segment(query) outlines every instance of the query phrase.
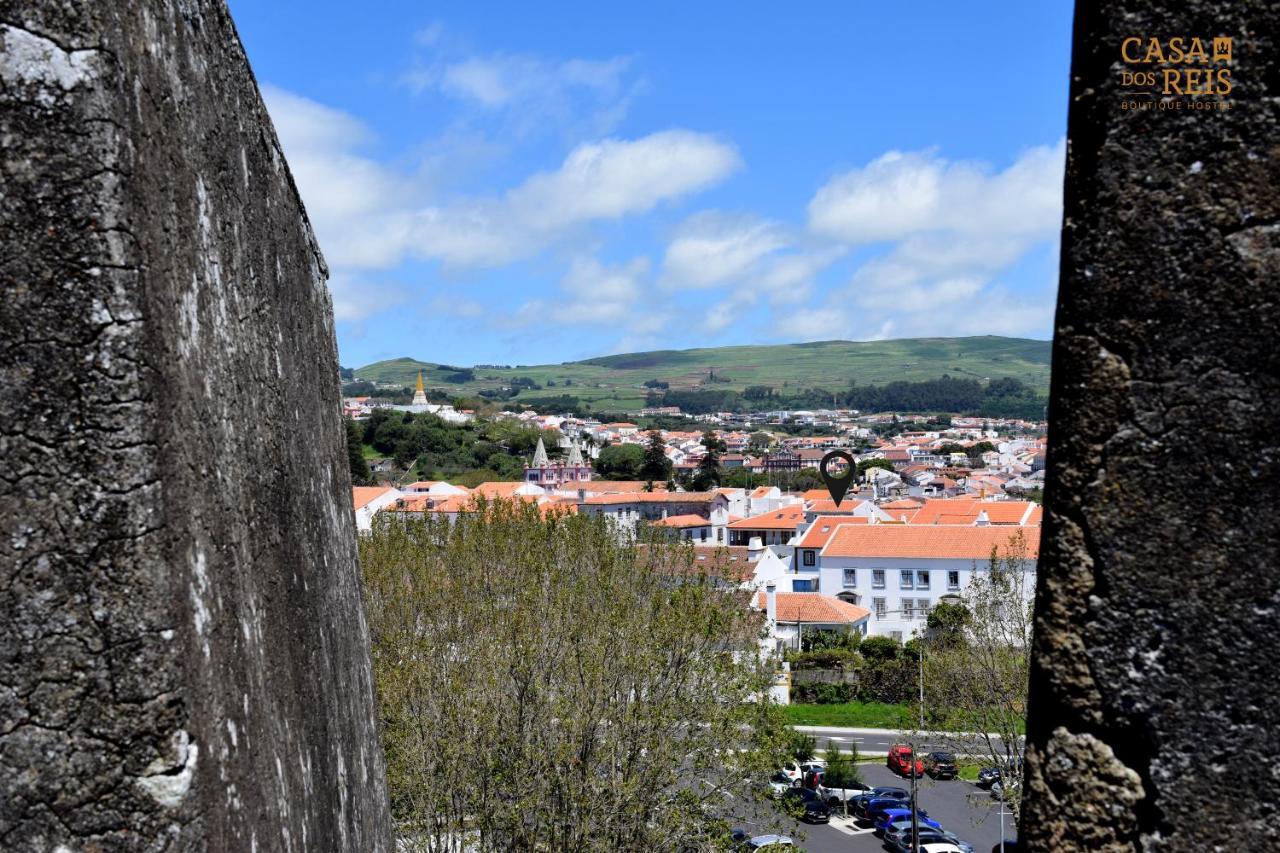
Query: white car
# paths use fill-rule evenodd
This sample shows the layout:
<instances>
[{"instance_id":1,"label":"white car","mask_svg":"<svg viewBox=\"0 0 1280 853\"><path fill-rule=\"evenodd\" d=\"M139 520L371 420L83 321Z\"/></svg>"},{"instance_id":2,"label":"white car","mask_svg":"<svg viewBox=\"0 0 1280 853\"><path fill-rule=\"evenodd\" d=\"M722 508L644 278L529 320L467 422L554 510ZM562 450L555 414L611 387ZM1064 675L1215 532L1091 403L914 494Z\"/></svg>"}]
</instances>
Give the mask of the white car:
<instances>
[{"instance_id":1,"label":"white car","mask_svg":"<svg viewBox=\"0 0 1280 853\"><path fill-rule=\"evenodd\" d=\"M779 771L769 778L768 783L771 795L775 798L779 798L789 789L795 786L795 781L783 771Z\"/></svg>"},{"instance_id":2,"label":"white car","mask_svg":"<svg viewBox=\"0 0 1280 853\"><path fill-rule=\"evenodd\" d=\"M783 766L782 770L791 780L803 781L806 774L815 771L825 771L826 767L826 762L819 759L810 759L812 760L798 763L793 761L788 763Z\"/></svg>"},{"instance_id":3,"label":"white car","mask_svg":"<svg viewBox=\"0 0 1280 853\"><path fill-rule=\"evenodd\" d=\"M929 843L920 845L920 850L924 853L963 853L962 849L956 845L939 841L938 843Z\"/></svg>"},{"instance_id":4,"label":"white car","mask_svg":"<svg viewBox=\"0 0 1280 853\"><path fill-rule=\"evenodd\" d=\"M871 790L869 786L858 783L852 783L846 787L829 787L825 785L819 785L817 792L821 799L833 808L838 808L846 802Z\"/></svg>"}]
</instances>

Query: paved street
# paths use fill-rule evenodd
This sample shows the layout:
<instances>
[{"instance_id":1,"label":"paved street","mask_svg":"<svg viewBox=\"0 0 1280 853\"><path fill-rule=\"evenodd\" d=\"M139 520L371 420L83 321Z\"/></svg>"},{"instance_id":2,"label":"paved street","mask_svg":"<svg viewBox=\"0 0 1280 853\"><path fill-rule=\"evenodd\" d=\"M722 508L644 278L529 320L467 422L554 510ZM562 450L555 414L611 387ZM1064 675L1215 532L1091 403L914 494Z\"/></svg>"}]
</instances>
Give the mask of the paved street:
<instances>
[{"instance_id":1,"label":"paved street","mask_svg":"<svg viewBox=\"0 0 1280 853\"><path fill-rule=\"evenodd\" d=\"M795 730L811 735L815 738L819 754L833 746L844 751L855 745L860 754L868 756L877 756L886 755L893 744L909 742L910 733L884 729L823 727L815 726L793 726ZM922 756L936 748L950 750L949 746L926 742L919 745L918 752ZM977 755L986 754L986 743L975 737L970 752Z\"/></svg>"},{"instance_id":2,"label":"paved street","mask_svg":"<svg viewBox=\"0 0 1280 853\"><path fill-rule=\"evenodd\" d=\"M1000 839L1000 806L987 793L966 781L958 780L936 782L926 777L920 781L919 799L920 807L945 828L972 844L978 853L987 853ZM872 834L870 826L858 826L851 820L836 817L829 826L799 825L781 815L761 815L758 811L756 818L744 824L753 834L776 832L792 835L802 850L812 853L850 853L883 851L882 842ZM890 771L882 764L862 764L862 779L869 785L892 785L909 788L909 780L905 780ZM1006 833L1012 838L1013 830L1006 825Z\"/></svg>"}]
</instances>

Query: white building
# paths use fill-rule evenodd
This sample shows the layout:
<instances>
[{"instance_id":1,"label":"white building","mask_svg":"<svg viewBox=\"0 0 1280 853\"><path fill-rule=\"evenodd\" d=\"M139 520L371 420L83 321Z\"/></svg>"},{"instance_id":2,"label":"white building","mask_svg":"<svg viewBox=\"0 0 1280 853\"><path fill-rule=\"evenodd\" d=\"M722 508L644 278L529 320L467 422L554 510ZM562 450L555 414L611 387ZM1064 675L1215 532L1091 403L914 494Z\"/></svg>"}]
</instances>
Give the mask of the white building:
<instances>
[{"instance_id":1,"label":"white building","mask_svg":"<svg viewBox=\"0 0 1280 853\"><path fill-rule=\"evenodd\" d=\"M818 591L870 609L869 632L874 635L888 635L904 641L924 627L927 611L943 597L959 595L975 572L987 571L994 548L1003 556L1017 551L1017 538L1021 537L1026 571L1033 573L1039 545L1040 527L990 524L981 526L842 523L834 527L815 559Z\"/></svg>"},{"instance_id":2,"label":"white building","mask_svg":"<svg viewBox=\"0 0 1280 853\"><path fill-rule=\"evenodd\" d=\"M403 497L403 493L396 488L385 486L355 486L353 490L353 503L358 533L369 533L372 528L372 519L377 512Z\"/></svg>"}]
</instances>

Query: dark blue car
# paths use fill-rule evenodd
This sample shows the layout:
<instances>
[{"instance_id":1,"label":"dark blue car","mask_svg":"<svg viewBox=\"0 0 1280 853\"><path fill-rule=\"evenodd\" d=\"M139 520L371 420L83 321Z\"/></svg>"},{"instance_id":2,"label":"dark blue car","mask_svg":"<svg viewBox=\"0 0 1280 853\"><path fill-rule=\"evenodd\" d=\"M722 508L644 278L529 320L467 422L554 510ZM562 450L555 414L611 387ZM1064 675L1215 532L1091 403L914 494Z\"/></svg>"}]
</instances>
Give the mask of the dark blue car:
<instances>
[{"instance_id":1,"label":"dark blue car","mask_svg":"<svg viewBox=\"0 0 1280 853\"><path fill-rule=\"evenodd\" d=\"M890 810L906 808L909 814L909 803L897 798L876 798L868 802L865 812L865 819L873 823L878 823L883 815Z\"/></svg>"},{"instance_id":2,"label":"dark blue car","mask_svg":"<svg viewBox=\"0 0 1280 853\"><path fill-rule=\"evenodd\" d=\"M883 836L889 824L904 817L909 821L912 813L909 808L896 807L884 810L876 821L874 831L874 835ZM930 819L927 812L922 809L917 809L918 821L921 827L936 829L941 828L939 823Z\"/></svg>"}]
</instances>

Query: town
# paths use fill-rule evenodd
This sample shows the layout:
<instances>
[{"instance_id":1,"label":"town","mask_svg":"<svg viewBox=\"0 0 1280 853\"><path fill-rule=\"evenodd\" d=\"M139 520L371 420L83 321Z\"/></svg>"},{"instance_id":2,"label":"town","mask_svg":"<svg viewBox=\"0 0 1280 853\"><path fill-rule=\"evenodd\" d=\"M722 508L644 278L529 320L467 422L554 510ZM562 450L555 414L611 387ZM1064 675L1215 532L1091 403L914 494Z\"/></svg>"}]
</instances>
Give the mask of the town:
<instances>
[{"instance_id":1,"label":"town","mask_svg":"<svg viewBox=\"0 0 1280 853\"><path fill-rule=\"evenodd\" d=\"M698 561L713 565L728 580L770 593L767 605L778 642L798 649L805 630L849 630L904 642L921 631L932 606L965 590L972 574L1021 531L1032 570L1039 538L1047 424L943 415L945 423L906 413L864 415L846 410L701 415L694 430L646 429L633 422L609 422L526 410L497 412L495 420L531 427L539 434L518 479L459 485L440 480L405 480L388 459L375 458L380 484L352 487L358 528L367 533L379 518L420 518L427 515L450 519L474 510L477 500L514 500L533 504L547 511L607 517L620 536L634 539L647 527L695 547ZM410 405L382 404L370 397L344 399L344 414L355 424L391 410L455 423L473 421L476 413L428 401L420 378ZM817 468L826 454L838 448L853 451L858 484L837 504L822 485ZM620 477L599 475L598 460L625 455L635 463ZM788 423L821 428L829 434L792 436L776 429ZM646 453L661 456L646 472Z\"/></svg>"}]
</instances>

